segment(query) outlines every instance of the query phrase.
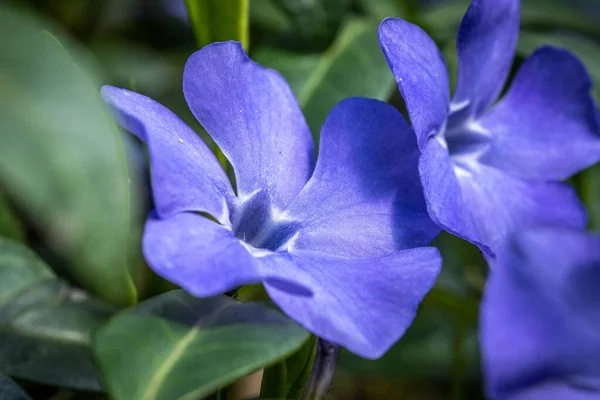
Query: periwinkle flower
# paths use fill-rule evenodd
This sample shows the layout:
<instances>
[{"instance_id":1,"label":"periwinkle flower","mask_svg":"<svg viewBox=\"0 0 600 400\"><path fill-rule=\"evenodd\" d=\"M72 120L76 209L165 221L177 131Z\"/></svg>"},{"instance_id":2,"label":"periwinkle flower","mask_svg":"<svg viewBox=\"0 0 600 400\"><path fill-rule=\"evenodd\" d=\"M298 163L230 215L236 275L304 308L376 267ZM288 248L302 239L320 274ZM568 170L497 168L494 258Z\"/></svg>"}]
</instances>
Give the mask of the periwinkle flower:
<instances>
[{"instance_id":1,"label":"periwinkle flower","mask_svg":"<svg viewBox=\"0 0 600 400\"><path fill-rule=\"evenodd\" d=\"M414 317L418 303L434 283L442 262L436 249L417 247L427 245L439 231L428 216L417 169L418 150L413 132L398 111L382 102L359 98L348 99L334 107L322 128L318 161L315 166L312 136L289 86L280 75L251 61L237 42L211 44L189 57L183 76L183 92L191 110L230 161L235 171L236 194L223 170L204 142L172 112L147 97L120 88L104 87L102 93L120 124L146 142L152 166L152 184L156 210L147 222L142 245L148 264L160 275L199 297L216 295L248 283L262 282L273 301L287 314L315 334L367 358L378 358L401 336Z\"/></svg>"},{"instance_id":2,"label":"periwinkle flower","mask_svg":"<svg viewBox=\"0 0 600 400\"><path fill-rule=\"evenodd\" d=\"M503 245L497 256L497 267L491 272L481 309L480 336L486 391L492 400L590 400L600 398L600 236L566 228L542 227L520 232Z\"/></svg>"},{"instance_id":3,"label":"periwinkle flower","mask_svg":"<svg viewBox=\"0 0 600 400\"><path fill-rule=\"evenodd\" d=\"M457 41L459 71L455 93L450 101L448 72L441 54L431 39L418 27L399 19L385 19L379 28L380 43L406 103L421 153L419 168L429 212L435 222L444 229L479 246L491 261L498 246L510 231L543 224L582 228L586 222L586 214L574 191L560 181L600 160L600 129L594 102L590 94L591 82L582 64L569 52L551 47L543 47L534 52L521 66L504 98L492 107L509 74L518 37L519 23L519 0L474 0L461 23Z\"/></svg>"}]
</instances>

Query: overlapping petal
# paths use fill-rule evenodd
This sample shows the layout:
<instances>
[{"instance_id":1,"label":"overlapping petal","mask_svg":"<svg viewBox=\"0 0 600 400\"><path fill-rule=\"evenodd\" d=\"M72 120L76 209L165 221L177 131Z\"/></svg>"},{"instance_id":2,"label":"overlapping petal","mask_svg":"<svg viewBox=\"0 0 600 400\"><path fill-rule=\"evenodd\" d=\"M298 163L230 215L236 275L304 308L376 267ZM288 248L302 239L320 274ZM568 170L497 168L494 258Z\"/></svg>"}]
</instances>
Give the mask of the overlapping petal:
<instances>
[{"instance_id":1,"label":"overlapping petal","mask_svg":"<svg viewBox=\"0 0 600 400\"><path fill-rule=\"evenodd\" d=\"M312 252L300 251L294 254L285 253L273 254L260 259L262 272L266 275L265 287L270 296L283 311L317 336L341 345L364 358L379 358L403 334L414 318L419 302L433 285L441 266L441 258L435 248L418 248L404 251L378 259L349 259Z\"/></svg>"},{"instance_id":2,"label":"overlapping petal","mask_svg":"<svg viewBox=\"0 0 600 400\"><path fill-rule=\"evenodd\" d=\"M448 72L442 55L433 40L419 27L398 18L386 18L379 27L379 39L381 47L388 63L395 77L405 102L420 147L424 146L427 138L431 135L439 132L446 122L450 103Z\"/></svg>"},{"instance_id":3,"label":"overlapping petal","mask_svg":"<svg viewBox=\"0 0 600 400\"><path fill-rule=\"evenodd\" d=\"M162 217L168 217L179 212L188 211L207 212L220 221L225 222L229 216L228 203L234 196L229 180L212 152L193 130L167 108L147 97L130 91L105 85L102 89L102 97L112 110L116 120L126 129L146 142L152 166L152 178L153 194L157 213Z\"/></svg>"},{"instance_id":4,"label":"overlapping petal","mask_svg":"<svg viewBox=\"0 0 600 400\"><path fill-rule=\"evenodd\" d=\"M561 398L586 399L589 392L599 393L598 378L600 371L600 359L598 355L600 344L597 328L600 323L600 237L585 234L575 230L548 228L539 228L516 235L498 254L497 268L493 271L487 286L481 312L481 339L484 369L488 394L493 398L528 400ZM543 397L552 394L562 393L565 397Z\"/></svg>"},{"instance_id":5,"label":"overlapping petal","mask_svg":"<svg viewBox=\"0 0 600 400\"><path fill-rule=\"evenodd\" d=\"M585 209L573 188L561 183L522 180L515 178L496 169L480 164L469 168L454 167L460 184L465 206L469 211L473 219L477 224L481 233L481 241L495 254L509 233L539 225L546 225L578 228L582 229L586 226L587 220Z\"/></svg>"},{"instance_id":6,"label":"overlapping petal","mask_svg":"<svg viewBox=\"0 0 600 400\"><path fill-rule=\"evenodd\" d=\"M482 127L494 133L491 149L482 158L482 162L490 164L519 177L543 180L555 180L567 178L600 160L600 130L596 107L590 93L591 81L583 65L567 51L549 47L543 47L535 52L522 66L512 84L509 92L499 104L480 121Z\"/></svg>"},{"instance_id":7,"label":"overlapping petal","mask_svg":"<svg viewBox=\"0 0 600 400\"><path fill-rule=\"evenodd\" d=\"M261 275L254 258L238 238L234 237L230 230L200 215L191 213L180 213L164 220L151 215L146 224L143 241L143 249L147 262L158 275L180 286L195 296L204 297L221 294L244 284L260 282Z\"/></svg>"},{"instance_id":8,"label":"overlapping petal","mask_svg":"<svg viewBox=\"0 0 600 400\"><path fill-rule=\"evenodd\" d=\"M471 4L464 17L460 28L457 41L458 61L458 77L456 90L452 102L454 108L467 110L467 115L478 116L493 103L501 91L509 73L513 59L519 32L519 0L474 0Z\"/></svg>"},{"instance_id":9,"label":"overlapping petal","mask_svg":"<svg viewBox=\"0 0 600 400\"><path fill-rule=\"evenodd\" d=\"M420 175L428 210L433 221L446 231L477 245L487 255L493 254L484 242L483 236L471 213L471 207L465 202L460 184L456 176L453 163L446 148L435 138L430 138L423 149L419 164Z\"/></svg>"},{"instance_id":10,"label":"overlapping petal","mask_svg":"<svg viewBox=\"0 0 600 400\"><path fill-rule=\"evenodd\" d=\"M284 208L300 191L311 175L314 164L314 147L311 135L294 95L285 81L277 72L262 67L250 60L238 42L225 42L208 45L191 56L185 66L183 85L184 94L192 112L215 141L234 167L238 194L243 199L259 190L267 190L274 205L280 209Z\"/></svg>"},{"instance_id":11,"label":"overlapping petal","mask_svg":"<svg viewBox=\"0 0 600 400\"><path fill-rule=\"evenodd\" d=\"M427 212L418 173L418 150L414 135L402 116L395 108L380 101L361 98L352 98L341 102L332 110L322 129L319 158L313 176L305 188L291 204L283 215L287 218L299 221L302 227L296 235L292 248L299 250L310 250L351 257L377 257L402 249L427 245L439 232L439 228L432 222Z\"/></svg>"}]
</instances>

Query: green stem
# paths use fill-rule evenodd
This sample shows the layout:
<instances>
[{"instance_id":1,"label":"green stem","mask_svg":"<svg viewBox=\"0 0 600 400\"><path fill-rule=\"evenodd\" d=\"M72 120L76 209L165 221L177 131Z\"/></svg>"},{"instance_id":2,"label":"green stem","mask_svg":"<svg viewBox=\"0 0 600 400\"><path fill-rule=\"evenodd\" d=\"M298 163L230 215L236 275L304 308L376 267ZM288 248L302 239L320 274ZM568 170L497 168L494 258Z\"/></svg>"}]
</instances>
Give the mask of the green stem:
<instances>
[{"instance_id":1,"label":"green stem","mask_svg":"<svg viewBox=\"0 0 600 400\"><path fill-rule=\"evenodd\" d=\"M287 368L286 361L284 360L270 367L265 369L263 376L261 387L260 398L265 400L270 399L286 399L287 395L287 390L286 386L287 382Z\"/></svg>"}]
</instances>

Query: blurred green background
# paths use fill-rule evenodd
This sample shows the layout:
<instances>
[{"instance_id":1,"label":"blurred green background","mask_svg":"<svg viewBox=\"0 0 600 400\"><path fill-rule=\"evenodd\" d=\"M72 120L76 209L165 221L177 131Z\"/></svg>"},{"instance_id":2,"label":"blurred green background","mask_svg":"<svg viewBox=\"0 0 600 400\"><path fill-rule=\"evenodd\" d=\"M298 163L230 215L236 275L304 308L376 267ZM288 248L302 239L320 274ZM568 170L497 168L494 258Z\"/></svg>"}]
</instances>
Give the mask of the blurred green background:
<instances>
[{"instance_id":1,"label":"blurred green background","mask_svg":"<svg viewBox=\"0 0 600 400\"><path fill-rule=\"evenodd\" d=\"M84 138L76 139L77 125L64 141L80 141L76 157L96 157L102 147L118 146L124 140L129 174L111 167L125 161L121 158L104 157L98 175L74 176L59 181L61 187L44 187L40 182L55 182L53 177L75 164L69 164L68 144L36 137L37 148L31 149L29 142L10 141L4 135L0 141L0 234L31 246L72 287L82 286L116 305L130 305L172 287L150 273L140 256L139 239L145 216L152 206L149 189L148 167L143 146L127 134L115 135L114 143L95 143L93 128ZM248 29L242 36L250 56L261 64L277 69L289 80L315 137L332 105L352 95L385 99L404 111L402 100L378 46L377 24L387 16L401 17L422 26L442 48L451 72L456 73L455 39L457 28L469 2L448 0L248 0ZM330 397L334 400L400 399L404 400L483 399L477 342L478 305L485 283L487 266L475 247L444 233L434 241L444 256L444 268L434 290L427 296L415 322L402 340L380 360L368 362L343 351ZM52 35L70 39L86 66L97 77L94 85L110 84L139 91L163 103L197 130L215 148L186 107L181 90L181 76L187 56L212 39L195 35L182 0L0 0L0 7L9 3L29 10ZM595 97L600 96L600 0L522 0L522 28L515 67L535 48L546 43L568 48L582 58L595 82ZM600 227L600 171L597 166L572 180L589 208L591 228ZM60 390L25 379L19 382L35 399L50 398L56 400L105 397L76 390ZM126 264L114 274L129 273L131 278L122 290L99 285L93 271L108 264ZM75 246L69 241L79 230L68 221L85 220L82 226L98 226L110 233L111 241L96 231L86 237L88 242ZM96 247L103 244L102 254L119 254L127 259L90 259L85 251L74 253L71 248ZM67 108L45 120L44 124L60 123L74 117ZM0 71L0 89L5 96L0 106L10 110L9 85ZM50 175L29 176L15 172L34 163ZM240 0L207 1L224 10L239 6ZM118 203L130 202L131 215L119 215ZM118 221L128 221L132 232L119 234ZM73 263L91 266L86 274L68 267ZM104 119L78 121L98 129ZM95 204L100 213L92 214L79 204ZM23 64L23 82L36 81ZM114 188L129 184L129 193L114 193ZM69 197L75 186L83 197L74 200ZM0 358L15 355L0 346ZM218 32L218 18L204 20L215 25L212 32ZM88 191L79 190L81 182L92 182ZM30 159L18 159L19 150L28 152ZM0 332L11 326L0 319ZM14 45L6 36L2 42L4 46ZM85 321L88 330L99 321ZM56 76L56 88L60 87L62 76ZM69 296L77 296L77 289L70 289ZM108 218L114 226L101 226ZM110 307L98 312L110 315ZM45 62L42 47L39 62Z\"/></svg>"}]
</instances>

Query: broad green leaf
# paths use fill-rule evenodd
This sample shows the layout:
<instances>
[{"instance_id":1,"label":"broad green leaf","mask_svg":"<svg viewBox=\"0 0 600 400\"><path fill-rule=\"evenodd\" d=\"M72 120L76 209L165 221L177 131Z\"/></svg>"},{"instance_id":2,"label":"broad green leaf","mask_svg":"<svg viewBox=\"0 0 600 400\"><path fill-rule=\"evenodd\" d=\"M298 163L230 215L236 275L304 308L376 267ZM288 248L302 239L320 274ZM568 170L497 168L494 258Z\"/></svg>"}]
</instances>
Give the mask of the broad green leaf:
<instances>
[{"instance_id":1,"label":"broad green leaf","mask_svg":"<svg viewBox=\"0 0 600 400\"><path fill-rule=\"evenodd\" d=\"M314 136L318 137L322 125L332 107L343 99L354 96L360 96L385 100L395 86L395 82L378 44L377 25L362 21L351 21L344 28L329 50L318 58L311 56L298 57L296 53L278 52L274 49L259 51L254 58L261 64L276 69L289 80Z\"/></svg>"},{"instance_id":2,"label":"broad green leaf","mask_svg":"<svg viewBox=\"0 0 600 400\"><path fill-rule=\"evenodd\" d=\"M25 235L24 227L22 223L15 213L15 211L4 193L0 189L0 236L17 241L24 241Z\"/></svg>"},{"instance_id":3,"label":"broad green leaf","mask_svg":"<svg viewBox=\"0 0 600 400\"><path fill-rule=\"evenodd\" d=\"M0 374L0 400L30 400L30 397L15 383L8 377Z\"/></svg>"},{"instance_id":4,"label":"broad green leaf","mask_svg":"<svg viewBox=\"0 0 600 400\"><path fill-rule=\"evenodd\" d=\"M550 45L567 49L574 53L584 64L594 83L594 87L593 92L597 99L600 99L600 44L597 43L585 37L577 35L557 34L540 34L529 32L523 32L520 36L517 52L523 56L528 56L537 48L544 45Z\"/></svg>"},{"instance_id":5,"label":"broad green leaf","mask_svg":"<svg viewBox=\"0 0 600 400\"><path fill-rule=\"evenodd\" d=\"M248 49L249 43L249 21L248 0L185 0L187 10L190 22L192 26L199 46L202 47L210 43L220 41L235 40L241 42L244 48Z\"/></svg>"},{"instance_id":6,"label":"broad green leaf","mask_svg":"<svg viewBox=\"0 0 600 400\"><path fill-rule=\"evenodd\" d=\"M521 26L532 28L543 28L548 27L554 29L560 28L595 34L600 33L600 26L594 19L579 8L560 0L522 0L521 5ZM421 19L423 25L433 37L440 41L452 40L456 37L461 20L471 1L467 0L452 0L429 7L422 12Z\"/></svg>"},{"instance_id":7,"label":"broad green leaf","mask_svg":"<svg viewBox=\"0 0 600 400\"><path fill-rule=\"evenodd\" d=\"M127 267L130 228L128 178L123 147L116 126L108 114L91 77L70 57L80 55L67 39L61 37L62 45L54 37L41 29L48 28L55 30L54 26L3 6L0 15L0 181L9 195L36 225L51 248L65 261L68 272L87 289L116 304L133 304L136 298L136 291Z\"/></svg>"},{"instance_id":8,"label":"broad green leaf","mask_svg":"<svg viewBox=\"0 0 600 400\"><path fill-rule=\"evenodd\" d=\"M178 290L160 295L118 315L96 333L93 347L109 393L114 400L169 400L184 399L189 400L201 398L260 368L277 362L300 348L308 337L308 332L278 312L258 303L242 303L225 296L199 299Z\"/></svg>"},{"instance_id":9,"label":"broad green leaf","mask_svg":"<svg viewBox=\"0 0 600 400\"><path fill-rule=\"evenodd\" d=\"M88 390L100 390L100 383L91 357L90 342L90 333L106 320L113 310L84 296L81 292L74 291L61 281L57 280L54 274L39 258L23 245L0 238L0 372L10 375L40 382L50 385L63 386Z\"/></svg>"}]
</instances>

